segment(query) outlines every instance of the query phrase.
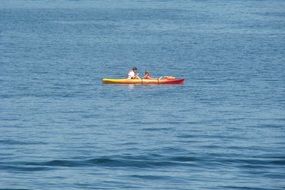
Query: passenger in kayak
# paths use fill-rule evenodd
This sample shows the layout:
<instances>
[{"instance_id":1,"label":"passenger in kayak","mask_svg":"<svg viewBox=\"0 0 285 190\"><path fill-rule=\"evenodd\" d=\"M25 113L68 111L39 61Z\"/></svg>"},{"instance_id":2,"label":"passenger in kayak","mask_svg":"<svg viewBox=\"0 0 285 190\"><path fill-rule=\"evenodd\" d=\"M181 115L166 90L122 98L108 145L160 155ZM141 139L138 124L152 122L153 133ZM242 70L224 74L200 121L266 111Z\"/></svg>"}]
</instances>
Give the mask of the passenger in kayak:
<instances>
[{"instance_id":1,"label":"passenger in kayak","mask_svg":"<svg viewBox=\"0 0 285 190\"><path fill-rule=\"evenodd\" d=\"M139 74L137 71L137 69L138 68L134 67L128 72L128 79L140 79Z\"/></svg>"},{"instance_id":2,"label":"passenger in kayak","mask_svg":"<svg viewBox=\"0 0 285 190\"><path fill-rule=\"evenodd\" d=\"M149 72L147 71L145 71L145 74L143 78L146 79L152 79L152 78Z\"/></svg>"}]
</instances>

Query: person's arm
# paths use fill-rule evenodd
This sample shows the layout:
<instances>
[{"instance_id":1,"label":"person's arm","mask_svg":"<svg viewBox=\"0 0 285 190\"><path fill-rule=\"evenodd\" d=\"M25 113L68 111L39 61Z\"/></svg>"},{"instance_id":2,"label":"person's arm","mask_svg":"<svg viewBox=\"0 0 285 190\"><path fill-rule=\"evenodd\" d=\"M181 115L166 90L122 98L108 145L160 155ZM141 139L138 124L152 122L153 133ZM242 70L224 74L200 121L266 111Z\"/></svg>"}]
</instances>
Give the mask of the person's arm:
<instances>
[{"instance_id":1,"label":"person's arm","mask_svg":"<svg viewBox=\"0 0 285 190\"><path fill-rule=\"evenodd\" d=\"M139 77L139 73L135 73L135 78L138 79L142 79Z\"/></svg>"}]
</instances>

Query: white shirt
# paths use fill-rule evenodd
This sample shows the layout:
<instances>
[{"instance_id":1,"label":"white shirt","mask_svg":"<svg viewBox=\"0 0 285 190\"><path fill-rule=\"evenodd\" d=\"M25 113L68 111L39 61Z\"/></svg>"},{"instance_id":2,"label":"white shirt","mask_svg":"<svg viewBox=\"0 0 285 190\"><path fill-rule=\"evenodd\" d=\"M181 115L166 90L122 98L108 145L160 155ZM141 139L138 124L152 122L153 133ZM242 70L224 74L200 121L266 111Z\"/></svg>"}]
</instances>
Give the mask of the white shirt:
<instances>
[{"instance_id":1,"label":"white shirt","mask_svg":"<svg viewBox=\"0 0 285 190\"><path fill-rule=\"evenodd\" d=\"M134 71L132 70L130 70L128 74L128 79L131 79L135 77L136 75Z\"/></svg>"}]
</instances>

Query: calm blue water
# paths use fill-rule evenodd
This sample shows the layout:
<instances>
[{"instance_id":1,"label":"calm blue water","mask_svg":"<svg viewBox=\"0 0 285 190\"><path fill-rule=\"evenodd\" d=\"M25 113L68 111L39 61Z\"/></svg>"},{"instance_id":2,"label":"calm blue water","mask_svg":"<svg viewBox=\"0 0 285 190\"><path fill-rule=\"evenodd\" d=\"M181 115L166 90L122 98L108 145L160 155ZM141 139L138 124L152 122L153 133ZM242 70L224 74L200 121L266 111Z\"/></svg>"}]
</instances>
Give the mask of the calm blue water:
<instances>
[{"instance_id":1,"label":"calm blue water","mask_svg":"<svg viewBox=\"0 0 285 190\"><path fill-rule=\"evenodd\" d=\"M0 1L0 189L58 190L101 189L173 189L177 190L200 189L280 190L285 188L285 1L279 0L204 0L144 0L101 1L75 0L44 1L36 0ZM121 78L126 76L129 69L136 65L142 74L147 68L155 76L171 75L186 78L185 84L172 86L121 86L100 84L103 77Z\"/></svg>"}]
</instances>

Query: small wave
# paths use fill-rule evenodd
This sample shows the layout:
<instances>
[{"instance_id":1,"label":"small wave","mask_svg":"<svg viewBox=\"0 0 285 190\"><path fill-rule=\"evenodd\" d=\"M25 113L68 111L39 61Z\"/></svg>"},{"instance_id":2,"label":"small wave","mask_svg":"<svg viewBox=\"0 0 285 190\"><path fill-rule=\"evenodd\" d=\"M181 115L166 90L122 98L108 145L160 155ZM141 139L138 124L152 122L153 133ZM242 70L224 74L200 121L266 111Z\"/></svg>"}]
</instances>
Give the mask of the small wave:
<instances>
[{"instance_id":1,"label":"small wave","mask_svg":"<svg viewBox=\"0 0 285 190\"><path fill-rule=\"evenodd\" d=\"M20 171L24 172L25 171L29 172L42 171L50 170L49 168L40 166L34 167L35 166L30 167L32 166L26 166L22 165L18 166L10 165L1 165L0 163L0 170L15 171Z\"/></svg>"},{"instance_id":2,"label":"small wave","mask_svg":"<svg viewBox=\"0 0 285 190\"><path fill-rule=\"evenodd\" d=\"M28 189L24 189L18 188L20 189L16 188L0 188L0 190L30 190Z\"/></svg>"},{"instance_id":3,"label":"small wave","mask_svg":"<svg viewBox=\"0 0 285 190\"><path fill-rule=\"evenodd\" d=\"M176 157L172 157L171 160L181 162L193 162L201 160L202 159L194 157L186 156L178 156Z\"/></svg>"},{"instance_id":4,"label":"small wave","mask_svg":"<svg viewBox=\"0 0 285 190\"><path fill-rule=\"evenodd\" d=\"M98 167L114 167L149 168L169 167L178 166L188 166L193 165L192 161L193 162L197 161L197 158L179 156L175 157L157 156L150 155L148 156L123 156L117 157L113 156L109 157L101 157L89 159L79 160L54 160L42 162L0 162L0 168L5 170L28 171L37 171L48 170L53 169L59 167L91 167L89 166Z\"/></svg>"},{"instance_id":5,"label":"small wave","mask_svg":"<svg viewBox=\"0 0 285 190\"><path fill-rule=\"evenodd\" d=\"M168 127L163 127L159 128L145 128L141 130L148 131L165 131L172 130L172 128Z\"/></svg>"},{"instance_id":6,"label":"small wave","mask_svg":"<svg viewBox=\"0 0 285 190\"><path fill-rule=\"evenodd\" d=\"M248 166L253 166L257 165L258 167L262 166L267 167L265 166L276 165L281 165L281 166L285 164L285 160L283 159L234 159L233 161L236 163L246 164Z\"/></svg>"},{"instance_id":7,"label":"small wave","mask_svg":"<svg viewBox=\"0 0 285 190\"><path fill-rule=\"evenodd\" d=\"M206 160L208 164L212 164L211 163L215 164L220 163L223 165L235 165L236 167L245 168L268 168L277 166L280 167L284 167L285 163L285 159L267 158L244 158L240 159L234 158L224 158L214 157L214 158L210 160Z\"/></svg>"},{"instance_id":8,"label":"small wave","mask_svg":"<svg viewBox=\"0 0 285 190\"><path fill-rule=\"evenodd\" d=\"M10 140L0 140L0 144L13 145L34 145L41 144L45 144L47 143L39 142L34 142L36 141L30 142L24 141Z\"/></svg>"},{"instance_id":9,"label":"small wave","mask_svg":"<svg viewBox=\"0 0 285 190\"><path fill-rule=\"evenodd\" d=\"M51 161L39 163L35 163L35 164L39 164L40 165L54 167L54 166L69 167L77 167L86 165L86 163L81 161L77 161L65 160L53 160Z\"/></svg>"},{"instance_id":10,"label":"small wave","mask_svg":"<svg viewBox=\"0 0 285 190\"><path fill-rule=\"evenodd\" d=\"M129 177L134 178L136 178L146 180L165 180L172 179L172 178L168 176L164 176L150 175L129 175Z\"/></svg>"},{"instance_id":11,"label":"small wave","mask_svg":"<svg viewBox=\"0 0 285 190\"><path fill-rule=\"evenodd\" d=\"M125 167L144 168L149 168L162 167L167 167L177 165L181 165L181 163L176 162L169 160L159 160L135 159L116 159L104 158L101 158L97 159L92 159L87 161L91 163L94 165L98 166L115 167Z\"/></svg>"},{"instance_id":12,"label":"small wave","mask_svg":"<svg viewBox=\"0 0 285 190\"><path fill-rule=\"evenodd\" d=\"M256 187L252 187L240 186L221 186L222 189L229 189L244 190L269 190L266 188Z\"/></svg>"}]
</instances>

